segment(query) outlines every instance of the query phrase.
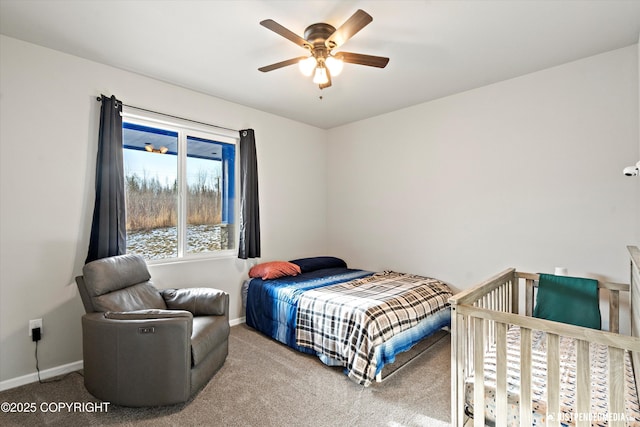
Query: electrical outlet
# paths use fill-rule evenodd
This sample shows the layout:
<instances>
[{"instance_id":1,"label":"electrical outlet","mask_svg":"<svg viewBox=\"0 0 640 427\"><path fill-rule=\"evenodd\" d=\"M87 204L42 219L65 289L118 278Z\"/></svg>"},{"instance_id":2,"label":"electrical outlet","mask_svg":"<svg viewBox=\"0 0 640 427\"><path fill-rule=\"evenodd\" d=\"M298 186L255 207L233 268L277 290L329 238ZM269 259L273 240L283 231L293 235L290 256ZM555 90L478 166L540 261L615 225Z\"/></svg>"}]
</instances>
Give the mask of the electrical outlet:
<instances>
[{"instance_id":1,"label":"electrical outlet","mask_svg":"<svg viewBox=\"0 0 640 427\"><path fill-rule=\"evenodd\" d=\"M31 337L32 335L32 330L35 328L40 328L41 337L43 334L43 323L42 319L34 319L29 321L29 323L28 336Z\"/></svg>"}]
</instances>

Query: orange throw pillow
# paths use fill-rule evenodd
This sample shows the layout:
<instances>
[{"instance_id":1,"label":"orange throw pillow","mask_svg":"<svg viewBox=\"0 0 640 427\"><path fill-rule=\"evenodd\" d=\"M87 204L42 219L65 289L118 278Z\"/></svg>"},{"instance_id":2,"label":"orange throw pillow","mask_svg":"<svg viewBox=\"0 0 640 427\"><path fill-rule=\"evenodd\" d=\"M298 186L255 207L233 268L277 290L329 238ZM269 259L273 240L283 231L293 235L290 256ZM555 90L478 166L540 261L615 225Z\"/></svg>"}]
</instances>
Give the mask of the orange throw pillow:
<instances>
[{"instance_id":1,"label":"orange throw pillow","mask_svg":"<svg viewBox=\"0 0 640 427\"><path fill-rule=\"evenodd\" d=\"M273 261L255 265L250 270L248 275L252 278L262 278L263 280L272 279L288 276L294 276L300 274L301 270L299 266L290 262L282 261Z\"/></svg>"}]
</instances>

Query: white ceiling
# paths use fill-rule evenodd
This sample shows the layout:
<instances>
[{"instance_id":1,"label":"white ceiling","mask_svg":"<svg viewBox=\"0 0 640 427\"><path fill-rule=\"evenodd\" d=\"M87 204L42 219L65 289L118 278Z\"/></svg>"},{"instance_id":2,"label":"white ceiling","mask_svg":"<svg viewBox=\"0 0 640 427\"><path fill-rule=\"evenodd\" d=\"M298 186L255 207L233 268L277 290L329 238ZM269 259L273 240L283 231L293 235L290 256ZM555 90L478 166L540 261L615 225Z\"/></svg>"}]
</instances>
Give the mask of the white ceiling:
<instances>
[{"instance_id":1,"label":"white ceiling","mask_svg":"<svg viewBox=\"0 0 640 427\"><path fill-rule=\"evenodd\" d=\"M640 30L640 0L476 0L310 1L200 0L196 1L106 0L0 0L0 32L6 35L151 77L322 128L330 128L618 48L637 43ZM324 21L338 27L358 9L364 9L374 20L339 50L389 57L390 61L385 70L346 63L342 74L334 78L332 87L321 91L293 65L267 73L258 72L259 67L306 54L302 48L258 24L269 17L302 37L306 25Z\"/></svg>"}]
</instances>

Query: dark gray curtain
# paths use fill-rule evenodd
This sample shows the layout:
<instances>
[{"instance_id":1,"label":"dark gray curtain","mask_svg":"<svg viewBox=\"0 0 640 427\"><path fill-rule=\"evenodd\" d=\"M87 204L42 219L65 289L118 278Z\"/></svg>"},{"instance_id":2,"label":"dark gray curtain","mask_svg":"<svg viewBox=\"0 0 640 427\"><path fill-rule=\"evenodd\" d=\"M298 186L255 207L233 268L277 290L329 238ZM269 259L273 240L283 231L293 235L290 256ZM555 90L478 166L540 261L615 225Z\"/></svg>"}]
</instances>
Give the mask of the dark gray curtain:
<instances>
[{"instance_id":1,"label":"dark gray curtain","mask_svg":"<svg viewBox=\"0 0 640 427\"><path fill-rule=\"evenodd\" d=\"M122 135L122 103L113 96L109 99L102 94L101 99L102 104L101 109L95 184L95 201L89 247L86 262L111 256L124 254L126 250L126 212L124 192L123 150Z\"/></svg>"},{"instance_id":2,"label":"dark gray curtain","mask_svg":"<svg viewBox=\"0 0 640 427\"><path fill-rule=\"evenodd\" d=\"M261 257L260 242L260 225L259 216L258 183L257 162L254 129L240 130L240 201L241 205L240 210L240 228L238 257L242 259L253 258Z\"/></svg>"}]
</instances>

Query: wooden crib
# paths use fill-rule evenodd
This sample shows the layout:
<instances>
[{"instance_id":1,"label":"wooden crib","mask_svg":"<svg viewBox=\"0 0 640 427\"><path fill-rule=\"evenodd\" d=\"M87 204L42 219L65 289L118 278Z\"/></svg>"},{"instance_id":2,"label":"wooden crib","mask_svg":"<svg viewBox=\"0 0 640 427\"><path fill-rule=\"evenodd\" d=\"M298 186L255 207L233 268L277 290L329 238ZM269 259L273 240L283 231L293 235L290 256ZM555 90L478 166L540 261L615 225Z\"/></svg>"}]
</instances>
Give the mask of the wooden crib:
<instances>
[{"instance_id":1,"label":"wooden crib","mask_svg":"<svg viewBox=\"0 0 640 427\"><path fill-rule=\"evenodd\" d=\"M518 412L520 425L533 425L532 384L532 336L544 337L545 354L544 365L546 394L545 398L546 410L543 420L548 426L559 426L561 421L578 426L591 426L591 375L590 348L598 347L608 356L602 380L595 379L594 385L609 379L605 400L608 408L605 424L615 426L640 425L640 419L630 421L628 414L629 393L634 394L636 405L640 368L640 249L630 246L631 264L631 285L598 282L600 298L609 294L609 332L585 328L532 317L538 274L518 272L514 269L505 270L474 288L460 293L450 298L452 313L452 342L451 355L452 377L452 425L461 426L471 421L469 414L473 413L473 423L476 427L485 425L485 373L487 356L492 358L491 388L495 387L493 423L498 426L507 426L508 394L507 374L508 356L513 359L513 350L507 347L507 335L518 329L519 347L517 353L519 375L518 408L509 410ZM566 420L566 406L561 410L560 394L567 386L561 384L561 357L561 339L563 343L570 341L575 359L574 397L571 414L583 414ZM631 291L631 308L632 336L619 335L619 312L620 292ZM470 399L472 408L464 408ZM518 314L523 307L526 315ZM519 300L524 292L524 302ZM514 383L508 384L511 391Z\"/></svg>"}]
</instances>

